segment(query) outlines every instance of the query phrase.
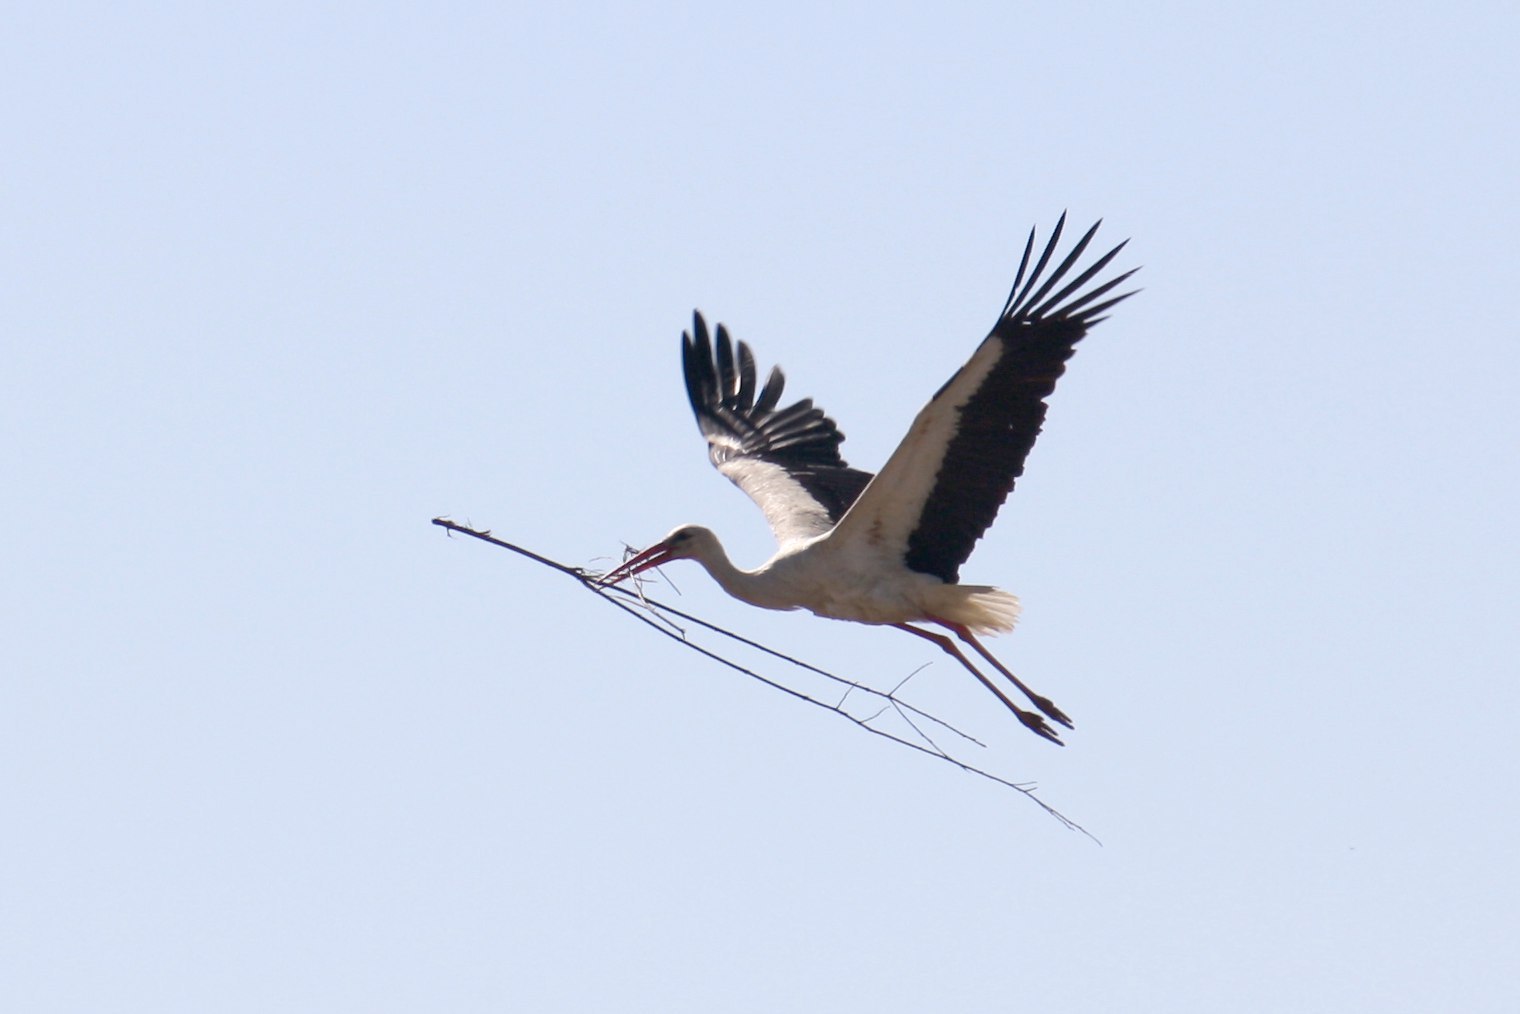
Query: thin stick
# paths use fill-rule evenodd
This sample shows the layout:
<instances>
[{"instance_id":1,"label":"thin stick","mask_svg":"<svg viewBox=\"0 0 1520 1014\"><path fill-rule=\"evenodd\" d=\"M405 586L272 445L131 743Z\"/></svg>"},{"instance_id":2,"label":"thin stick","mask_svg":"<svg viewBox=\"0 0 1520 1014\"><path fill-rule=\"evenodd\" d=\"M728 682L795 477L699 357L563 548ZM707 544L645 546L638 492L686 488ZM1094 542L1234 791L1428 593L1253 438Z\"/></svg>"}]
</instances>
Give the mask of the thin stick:
<instances>
[{"instance_id":1,"label":"thin stick","mask_svg":"<svg viewBox=\"0 0 1520 1014\"><path fill-rule=\"evenodd\" d=\"M1039 798L1031 784L1018 783L958 759L941 749L908 716L908 712L946 729L981 747L981 742L944 721L895 697L893 692L885 692L833 674L676 609L621 588L607 588L596 583L596 577L581 568L565 565L491 535L490 530L477 530L440 516L431 522L453 533L464 534L510 551L576 579L583 587L665 636L702 655L796 699L842 717L861 729L1023 794L1061 824L1099 842L1091 833ZM844 698L835 706L754 671L690 640L683 633L670 629L670 621L660 613L679 618L847 687L845 697L855 690L884 700L884 708L864 720L843 710ZM888 707L897 710L902 718L930 747L869 724ZM647 615L628 600L635 600L655 615Z\"/></svg>"}]
</instances>

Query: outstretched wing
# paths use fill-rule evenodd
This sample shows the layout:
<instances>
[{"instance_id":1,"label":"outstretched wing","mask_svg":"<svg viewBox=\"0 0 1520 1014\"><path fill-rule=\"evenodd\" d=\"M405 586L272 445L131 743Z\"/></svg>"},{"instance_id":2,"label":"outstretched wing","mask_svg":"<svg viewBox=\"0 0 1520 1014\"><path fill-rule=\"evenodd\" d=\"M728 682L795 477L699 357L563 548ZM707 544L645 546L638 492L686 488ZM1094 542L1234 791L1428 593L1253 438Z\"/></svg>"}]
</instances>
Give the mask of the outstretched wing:
<instances>
[{"instance_id":1,"label":"outstretched wing","mask_svg":"<svg viewBox=\"0 0 1520 1014\"><path fill-rule=\"evenodd\" d=\"M1046 417L1046 402L1076 345L1105 312L1134 292L1104 298L1138 269L1088 287L1126 244L1121 243L1068 281L1066 280L1102 222L1094 225L1047 275L1065 222L1064 212L1031 271L1035 232L1031 231L1011 294L991 332L968 361L918 414L908 433L875 480L839 524L832 539L862 539L877 550L900 556L909 568L953 583L958 580L959 568L992 521L1016 482Z\"/></svg>"},{"instance_id":2,"label":"outstretched wing","mask_svg":"<svg viewBox=\"0 0 1520 1014\"><path fill-rule=\"evenodd\" d=\"M781 369L773 367L763 387L757 393L754 355L743 341L735 346L723 325L718 325L714 344L701 313L695 312L692 331L683 335L684 374L689 398L714 466L743 490L761 509L781 546L829 531L853 504L872 477L870 473L849 468L838 452L844 436L833 422L807 398L778 410L785 379Z\"/></svg>"}]
</instances>

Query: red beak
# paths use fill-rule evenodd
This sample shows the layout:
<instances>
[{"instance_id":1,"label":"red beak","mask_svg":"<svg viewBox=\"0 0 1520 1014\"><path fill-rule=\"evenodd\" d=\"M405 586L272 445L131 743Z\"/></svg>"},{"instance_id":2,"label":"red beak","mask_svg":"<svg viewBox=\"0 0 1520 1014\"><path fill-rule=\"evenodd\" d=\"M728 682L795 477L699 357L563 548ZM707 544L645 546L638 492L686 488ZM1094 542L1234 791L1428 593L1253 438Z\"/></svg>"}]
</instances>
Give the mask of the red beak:
<instances>
[{"instance_id":1,"label":"red beak","mask_svg":"<svg viewBox=\"0 0 1520 1014\"><path fill-rule=\"evenodd\" d=\"M672 551L669 543L659 543L637 554L602 577L597 583L602 586L610 586L666 562Z\"/></svg>"}]
</instances>

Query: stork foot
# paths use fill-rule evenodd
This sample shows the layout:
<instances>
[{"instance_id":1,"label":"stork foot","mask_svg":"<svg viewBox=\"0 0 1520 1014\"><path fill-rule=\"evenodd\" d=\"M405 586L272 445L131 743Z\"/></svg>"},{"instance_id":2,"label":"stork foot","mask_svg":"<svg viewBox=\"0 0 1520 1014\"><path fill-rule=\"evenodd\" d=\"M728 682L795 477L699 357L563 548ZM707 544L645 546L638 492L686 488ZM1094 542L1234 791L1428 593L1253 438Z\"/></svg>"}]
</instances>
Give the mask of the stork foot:
<instances>
[{"instance_id":1,"label":"stork foot","mask_svg":"<svg viewBox=\"0 0 1520 1014\"><path fill-rule=\"evenodd\" d=\"M1031 695L1032 701L1044 715L1061 725L1069 729L1075 729L1072 720L1049 699L1038 695Z\"/></svg>"},{"instance_id":2,"label":"stork foot","mask_svg":"<svg viewBox=\"0 0 1520 1014\"><path fill-rule=\"evenodd\" d=\"M1023 725L1038 735L1060 746L1065 745L1056 733L1040 715L1009 705Z\"/></svg>"}]
</instances>

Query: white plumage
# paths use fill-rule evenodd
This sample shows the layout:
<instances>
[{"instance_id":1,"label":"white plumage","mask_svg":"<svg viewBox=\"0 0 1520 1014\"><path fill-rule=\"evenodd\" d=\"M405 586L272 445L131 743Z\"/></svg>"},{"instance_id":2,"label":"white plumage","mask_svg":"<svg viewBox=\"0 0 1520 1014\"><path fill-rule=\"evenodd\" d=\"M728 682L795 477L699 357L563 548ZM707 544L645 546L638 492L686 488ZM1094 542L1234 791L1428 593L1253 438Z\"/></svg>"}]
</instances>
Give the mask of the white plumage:
<instances>
[{"instance_id":1,"label":"white plumage","mask_svg":"<svg viewBox=\"0 0 1520 1014\"><path fill-rule=\"evenodd\" d=\"M1065 282L1098 229L1096 223L1048 273L1064 224L1064 214L1033 266L1035 233L1031 231L1010 296L992 330L965 364L922 409L878 475L850 468L838 453L844 435L809 398L778 410L785 375L775 367L757 393L755 359L745 342L733 343L721 324L714 343L699 312L682 344L687 391L714 465L759 505L780 544L776 555L752 572L733 565L714 533L700 526L684 525L603 577L609 585L671 560L689 558L701 564L726 592L743 601L767 609L806 609L828 618L895 627L932 641L959 660L1033 731L1057 744L1061 741L1041 715L1025 710L969 661L948 635L912 625L920 623L943 627L968 644L1052 720L1070 728L1071 720L1046 698L1035 694L985 649L975 635L1007 632L1020 612L1017 597L993 587L958 584L959 569L1011 490L1045 419L1046 401L1078 340L1129 292L1103 299L1134 271L1088 286L1126 244L1121 243Z\"/></svg>"}]
</instances>

